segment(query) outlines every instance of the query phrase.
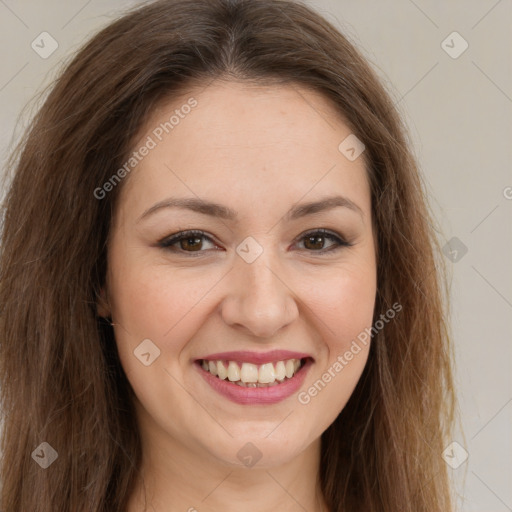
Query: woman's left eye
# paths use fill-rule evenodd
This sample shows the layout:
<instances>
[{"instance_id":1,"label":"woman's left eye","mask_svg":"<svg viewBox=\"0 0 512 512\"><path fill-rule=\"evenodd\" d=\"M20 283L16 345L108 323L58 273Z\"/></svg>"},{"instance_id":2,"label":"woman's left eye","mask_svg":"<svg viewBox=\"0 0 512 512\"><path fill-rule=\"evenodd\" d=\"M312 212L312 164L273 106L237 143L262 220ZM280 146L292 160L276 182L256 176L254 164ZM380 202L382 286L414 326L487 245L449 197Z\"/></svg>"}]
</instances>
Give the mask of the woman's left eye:
<instances>
[{"instance_id":1,"label":"woman's left eye","mask_svg":"<svg viewBox=\"0 0 512 512\"><path fill-rule=\"evenodd\" d=\"M202 239L208 240L212 245L217 246L204 232L195 230L181 232L174 235L159 242L158 245L163 248L175 252L182 252L187 253L194 252L199 253L204 252L202 249L203 244ZM304 240L304 246L313 250L307 252L327 253L342 248L353 245L345 241L341 235L322 229L318 229L304 234L297 240L301 241ZM334 244L327 248L321 248L324 244L327 239L334 241ZM179 243L179 248L175 246Z\"/></svg>"},{"instance_id":2,"label":"woman's left eye","mask_svg":"<svg viewBox=\"0 0 512 512\"><path fill-rule=\"evenodd\" d=\"M313 246L318 245L318 244L323 245L323 240L330 239L334 241L334 245L332 245L328 248L319 250L312 252L322 252L320 253L331 252L337 250L343 247L348 247L352 245L352 244L346 241L342 236L323 229L319 229L314 231L309 232L301 236L300 240L304 239L307 243Z\"/></svg>"}]
</instances>

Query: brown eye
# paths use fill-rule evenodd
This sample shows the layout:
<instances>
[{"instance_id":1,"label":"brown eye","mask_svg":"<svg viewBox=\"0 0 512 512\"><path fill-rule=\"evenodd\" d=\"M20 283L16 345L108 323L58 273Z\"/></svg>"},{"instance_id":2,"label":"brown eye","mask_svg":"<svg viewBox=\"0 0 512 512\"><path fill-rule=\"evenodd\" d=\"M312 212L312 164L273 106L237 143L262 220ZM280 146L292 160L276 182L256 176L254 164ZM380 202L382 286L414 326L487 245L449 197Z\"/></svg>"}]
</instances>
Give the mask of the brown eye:
<instances>
[{"instance_id":1,"label":"brown eye","mask_svg":"<svg viewBox=\"0 0 512 512\"><path fill-rule=\"evenodd\" d=\"M323 235L308 235L305 239L305 247L309 249L316 249L320 250L323 249L323 245L326 237Z\"/></svg>"},{"instance_id":2,"label":"brown eye","mask_svg":"<svg viewBox=\"0 0 512 512\"><path fill-rule=\"evenodd\" d=\"M183 238L179 241L180 243L180 248L184 250L186 250L190 249L194 251L200 250L200 246L202 242L202 237L200 236L192 236L190 237Z\"/></svg>"},{"instance_id":3,"label":"brown eye","mask_svg":"<svg viewBox=\"0 0 512 512\"><path fill-rule=\"evenodd\" d=\"M167 250L179 253L194 253L198 256L205 251L204 246L205 241L216 247L217 247L210 237L209 237L201 231L183 231L159 242L159 246ZM340 236L326 230L319 229L305 234L299 240L304 240L304 247L308 252L321 253L333 252L342 247L352 246ZM326 248L324 246L329 239L332 243Z\"/></svg>"},{"instance_id":4,"label":"brown eye","mask_svg":"<svg viewBox=\"0 0 512 512\"><path fill-rule=\"evenodd\" d=\"M215 245L212 240L201 231L187 231L178 233L169 238L159 242L159 246L165 249L178 252L192 252L199 253L204 252L203 247L204 241L207 240L213 245Z\"/></svg>"},{"instance_id":5,"label":"brown eye","mask_svg":"<svg viewBox=\"0 0 512 512\"><path fill-rule=\"evenodd\" d=\"M304 234L301 240L304 240L304 247L312 252L325 252L334 251L344 246L349 246L351 245L339 236L325 230L318 230ZM334 241L334 244L327 248L324 248L324 244L327 239Z\"/></svg>"}]
</instances>

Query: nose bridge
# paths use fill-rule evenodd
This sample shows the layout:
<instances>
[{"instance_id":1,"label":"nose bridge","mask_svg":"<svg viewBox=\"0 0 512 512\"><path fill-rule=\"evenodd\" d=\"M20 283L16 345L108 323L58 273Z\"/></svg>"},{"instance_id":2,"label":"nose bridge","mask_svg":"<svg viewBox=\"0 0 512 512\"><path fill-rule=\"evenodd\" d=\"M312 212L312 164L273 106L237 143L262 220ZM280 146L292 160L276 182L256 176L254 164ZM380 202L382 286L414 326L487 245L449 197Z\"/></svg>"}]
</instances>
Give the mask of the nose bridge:
<instances>
[{"instance_id":1,"label":"nose bridge","mask_svg":"<svg viewBox=\"0 0 512 512\"><path fill-rule=\"evenodd\" d=\"M251 334L261 338L271 337L280 329L292 322L297 314L297 307L291 290L286 286L282 268L278 263L278 255L268 247L264 249L258 243L260 253L254 257L258 249L254 242L248 239L247 244L241 243L235 257L234 268L231 274L230 283L222 312L225 322L232 326L238 325L248 330Z\"/></svg>"}]
</instances>

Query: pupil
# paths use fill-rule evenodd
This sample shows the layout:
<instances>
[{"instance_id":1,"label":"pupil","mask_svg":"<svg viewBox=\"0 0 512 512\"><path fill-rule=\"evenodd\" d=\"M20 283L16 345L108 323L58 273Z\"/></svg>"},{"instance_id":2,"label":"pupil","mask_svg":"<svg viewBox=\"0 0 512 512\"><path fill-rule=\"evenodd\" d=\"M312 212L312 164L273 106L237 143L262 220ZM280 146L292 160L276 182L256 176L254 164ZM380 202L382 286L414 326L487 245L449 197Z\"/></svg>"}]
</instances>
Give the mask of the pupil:
<instances>
[{"instance_id":1,"label":"pupil","mask_svg":"<svg viewBox=\"0 0 512 512\"><path fill-rule=\"evenodd\" d=\"M201 239L198 237L192 237L182 240L182 249L186 249L187 248L183 246L183 241L185 245L193 246L191 247L188 248L195 250L199 247L198 246L197 244L194 248L194 243L198 243L200 246Z\"/></svg>"},{"instance_id":2,"label":"pupil","mask_svg":"<svg viewBox=\"0 0 512 512\"><path fill-rule=\"evenodd\" d=\"M312 241L313 245L315 245L317 246L313 248L321 249L323 237L322 235L318 236L311 236L307 237L309 241Z\"/></svg>"}]
</instances>

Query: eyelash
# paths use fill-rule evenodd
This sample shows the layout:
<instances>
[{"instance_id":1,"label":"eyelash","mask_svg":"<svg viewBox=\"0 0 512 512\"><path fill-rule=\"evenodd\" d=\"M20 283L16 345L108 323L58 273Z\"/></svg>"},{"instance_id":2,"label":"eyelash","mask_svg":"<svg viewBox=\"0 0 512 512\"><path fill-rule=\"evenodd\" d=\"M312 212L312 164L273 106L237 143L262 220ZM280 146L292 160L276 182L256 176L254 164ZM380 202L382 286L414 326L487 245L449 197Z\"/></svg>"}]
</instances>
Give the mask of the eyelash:
<instances>
[{"instance_id":1,"label":"eyelash","mask_svg":"<svg viewBox=\"0 0 512 512\"><path fill-rule=\"evenodd\" d=\"M202 231L198 230L187 230L175 234L158 242L158 246L166 250L174 252L181 252L190 256L191 257L199 257L205 250L195 251L185 251L181 249L173 248L172 246L183 240L193 237L198 237L207 239L216 245L215 242ZM306 232L298 239L300 240L315 235L319 234L326 238L329 238L335 241L338 245L327 249L317 250L319 251L312 250L306 251L313 253L322 254L334 252L344 247L349 247L354 244L347 242L339 235L324 229L317 229L315 230Z\"/></svg>"}]
</instances>

